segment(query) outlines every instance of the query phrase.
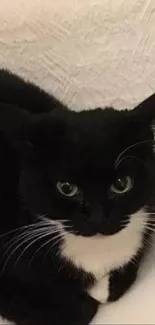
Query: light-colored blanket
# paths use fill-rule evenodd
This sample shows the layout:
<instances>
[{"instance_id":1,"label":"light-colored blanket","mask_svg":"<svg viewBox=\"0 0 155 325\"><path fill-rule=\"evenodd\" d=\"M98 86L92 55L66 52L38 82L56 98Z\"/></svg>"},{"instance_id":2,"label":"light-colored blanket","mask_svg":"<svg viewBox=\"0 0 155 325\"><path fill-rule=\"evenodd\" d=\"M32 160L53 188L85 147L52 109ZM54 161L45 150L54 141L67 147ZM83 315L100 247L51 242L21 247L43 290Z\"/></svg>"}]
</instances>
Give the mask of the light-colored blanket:
<instances>
[{"instance_id":1,"label":"light-colored blanket","mask_svg":"<svg viewBox=\"0 0 155 325\"><path fill-rule=\"evenodd\" d=\"M8 68L24 77L33 81L52 93L76 110L99 106L112 105L118 108L132 107L155 91L155 0L25 0L0 0L0 66ZM117 303L102 307L93 323L108 324L115 323L138 324L155 323L155 253L145 265L137 282L131 290Z\"/></svg>"}]
</instances>

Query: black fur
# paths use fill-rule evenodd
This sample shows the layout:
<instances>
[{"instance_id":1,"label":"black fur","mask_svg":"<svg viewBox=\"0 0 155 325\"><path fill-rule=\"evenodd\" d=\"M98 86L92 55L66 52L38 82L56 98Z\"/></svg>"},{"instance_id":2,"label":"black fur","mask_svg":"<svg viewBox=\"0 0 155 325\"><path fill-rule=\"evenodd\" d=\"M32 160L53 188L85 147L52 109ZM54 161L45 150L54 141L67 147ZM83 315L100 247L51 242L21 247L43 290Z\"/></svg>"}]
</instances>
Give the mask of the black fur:
<instances>
[{"instance_id":1,"label":"black fur","mask_svg":"<svg viewBox=\"0 0 155 325\"><path fill-rule=\"evenodd\" d=\"M85 236L90 236L100 233L104 235L113 235L122 229L122 221L145 205L154 206L152 199L155 189L153 139L153 133L151 129L152 118L155 114L154 106L148 102L131 112L127 111L118 112L111 108L78 113L70 111L54 98L38 88L5 71L0 71L0 78L0 215L0 230L1 234L29 224L38 222L37 215L44 215L55 220L66 219L72 226L72 231ZM57 253L60 249L60 243L56 244L48 255L49 246L43 246L29 265L35 251L44 243L43 239L31 246L17 263L17 259L28 244L21 245L18 250L14 252L6 264L8 243L16 233L11 233L6 236L0 236L0 246L1 250L0 261L1 276L0 281L0 314L22 325L59 325L63 324L74 325L87 325L95 314L99 303L87 295L87 290L95 281L93 274L87 274L82 270L78 270L69 262L58 257ZM125 266L121 274L116 269L111 273L109 301L116 300L125 292L135 279L141 258L137 258L136 268L132 263ZM113 195L109 190L116 177L126 174L134 178L134 187L129 193L120 197ZM56 188L57 181L66 181L78 186L80 192L73 198L67 198L60 195ZM117 165L117 158L124 149L138 142L142 144L130 148L127 152L128 159Z\"/></svg>"},{"instance_id":2,"label":"black fur","mask_svg":"<svg viewBox=\"0 0 155 325\"><path fill-rule=\"evenodd\" d=\"M141 261L142 255L143 254L139 252L136 257L136 262L132 261L125 265L121 270L117 269L111 272L109 286L109 295L108 300L109 302L113 302L119 299L130 287L134 282L137 276L138 269Z\"/></svg>"}]
</instances>

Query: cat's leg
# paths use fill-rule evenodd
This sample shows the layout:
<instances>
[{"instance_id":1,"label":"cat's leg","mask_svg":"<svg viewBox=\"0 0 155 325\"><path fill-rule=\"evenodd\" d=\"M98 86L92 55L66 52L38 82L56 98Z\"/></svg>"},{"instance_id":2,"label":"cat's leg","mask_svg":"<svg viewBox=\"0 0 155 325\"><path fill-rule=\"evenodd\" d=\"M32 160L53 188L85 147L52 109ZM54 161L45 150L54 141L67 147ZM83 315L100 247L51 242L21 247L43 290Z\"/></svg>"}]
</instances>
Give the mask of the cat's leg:
<instances>
[{"instance_id":1,"label":"cat's leg","mask_svg":"<svg viewBox=\"0 0 155 325\"><path fill-rule=\"evenodd\" d=\"M137 272L139 267L139 261L131 262L124 266L123 268L115 270L110 273L109 284L109 294L108 301L110 302L118 300L131 286L134 282L137 276Z\"/></svg>"},{"instance_id":2,"label":"cat's leg","mask_svg":"<svg viewBox=\"0 0 155 325\"><path fill-rule=\"evenodd\" d=\"M132 261L120 269L115 270L111 272L99 280L89 291L90 296L92 297L101 303L103 303L115 301L121 297L129 288L132 285L136 278L138 269L139 267L139 261L135 262L135 265Z\"/></svg>"},{"instance_id":3,"label":"cat's leg","mask_svg":"<svg viewBox=\"0 0 155 325\"><path fill-rule=\"evenodd\" d=\"M109 295L109 284L110 274L107 274L107 275L103 277L98 281L97 282L89 291L89 295L101 303L106 303L108 301Z\"/></svg>"},{"instance_id":4,"label":"cat's leg","mask_svg":"<svg viewBox=\"0 0 155 325\"><path fill-rule=\"evenodd\" d=\"M68 283L62 281L61 285L59 280L55 279L49 290L43 286L27 283L28 282L23 283L15 278L6 277L1 277L0 282L0 315L9 320L19 325L65 325L63 324L72 325L88 325L95 315L98 309L99 303L85 293L77 292L74 287L68 285Z\"/></svg>"}]
</instances>

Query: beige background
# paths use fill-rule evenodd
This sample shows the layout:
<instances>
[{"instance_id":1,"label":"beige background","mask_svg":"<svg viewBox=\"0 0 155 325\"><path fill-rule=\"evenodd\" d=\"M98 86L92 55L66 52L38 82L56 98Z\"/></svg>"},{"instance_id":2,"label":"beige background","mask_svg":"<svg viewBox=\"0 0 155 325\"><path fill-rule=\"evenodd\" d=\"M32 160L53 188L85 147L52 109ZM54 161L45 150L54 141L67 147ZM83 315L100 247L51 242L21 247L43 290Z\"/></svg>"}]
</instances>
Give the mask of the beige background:
<instances>
[{"instance_id":1,"label":"beige background","mask_svg":"<svg viewBox=\"0 0 155 325\"><path fill-rule=\"evenodd\" d=\"M28 79L32 80L57 96L71 107L78 110L96 106L113 105L118 108L132 107L155 91L155 0L149 0L19 0L0 0L0 66L9 68ZM141 273L139 280L130 292L119 302L102 308L97 318L94 322L102 324L119 323L155 323L155 256L149 259Z\"/></svg>"}]
</instances>

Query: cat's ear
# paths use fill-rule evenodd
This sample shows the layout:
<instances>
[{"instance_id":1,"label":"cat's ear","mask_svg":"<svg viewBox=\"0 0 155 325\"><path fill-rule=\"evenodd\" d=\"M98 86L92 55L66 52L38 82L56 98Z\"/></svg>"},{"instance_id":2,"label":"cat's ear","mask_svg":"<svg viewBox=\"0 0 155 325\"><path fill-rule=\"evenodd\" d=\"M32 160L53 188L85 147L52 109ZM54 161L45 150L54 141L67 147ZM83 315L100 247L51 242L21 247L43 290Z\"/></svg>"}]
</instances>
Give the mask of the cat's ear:
<instances>
[{"instance_id":1,"label":"cat's ear","mask_svg":"<svg viewBox=\"0 0 155 325\"><path fill-rule=\"evenodd\" d=\"M19 107L14 106L12 105L4 104L0 104L0 132L2 132L8 139L10 143L11 144L17 148L22 148L27 146L30 145L30 131L32 127L33 121L33 119L31 115L25 110Z\"/></svg>"},{"instance_id":2,"label":"cat's ear","mask_svg":"<svg viewBox=\"0 0 155 325\"><path fill-rule=\"evenodd\" d=\"M131 116L132 116L140 121L139 122L146 124L152 124L155 119L155 94L153 94L153 95L146 99L138 105L131 111Z\"/></svg>"},{"instance_id":3,"label":"cat's ear","mask_svg":"<svg viewBox=\"0 0 155 325\"><path fill-rule=\"evenodd\" d=\"M56 149L62 144L62 140L63 140L66 133L66 126L65 119L56 114L54 108L50 113L36 114L34 119L33 122L33 127L31 127L31 132L29 140L35 147L43 150L46 151L46 152L55 148Z\"/></svg>"},{"instance_id":4,"label":"cat's ear","mask_svg":"<svg viewBox=\"0 0 155 325\"><path fill-rule=\"evenodd\" d=\"M5 134L9 141L17 150L22 150L24 153L35 147L46 151L53 147L57 147L61 143L61 139L62 139L65 132L65 125L64 120L55 114L54 108L50 113L46 113L34 114L30 113L26 110L12 105L0 104L0 130Z\"/></svg>"}]
</instances>

